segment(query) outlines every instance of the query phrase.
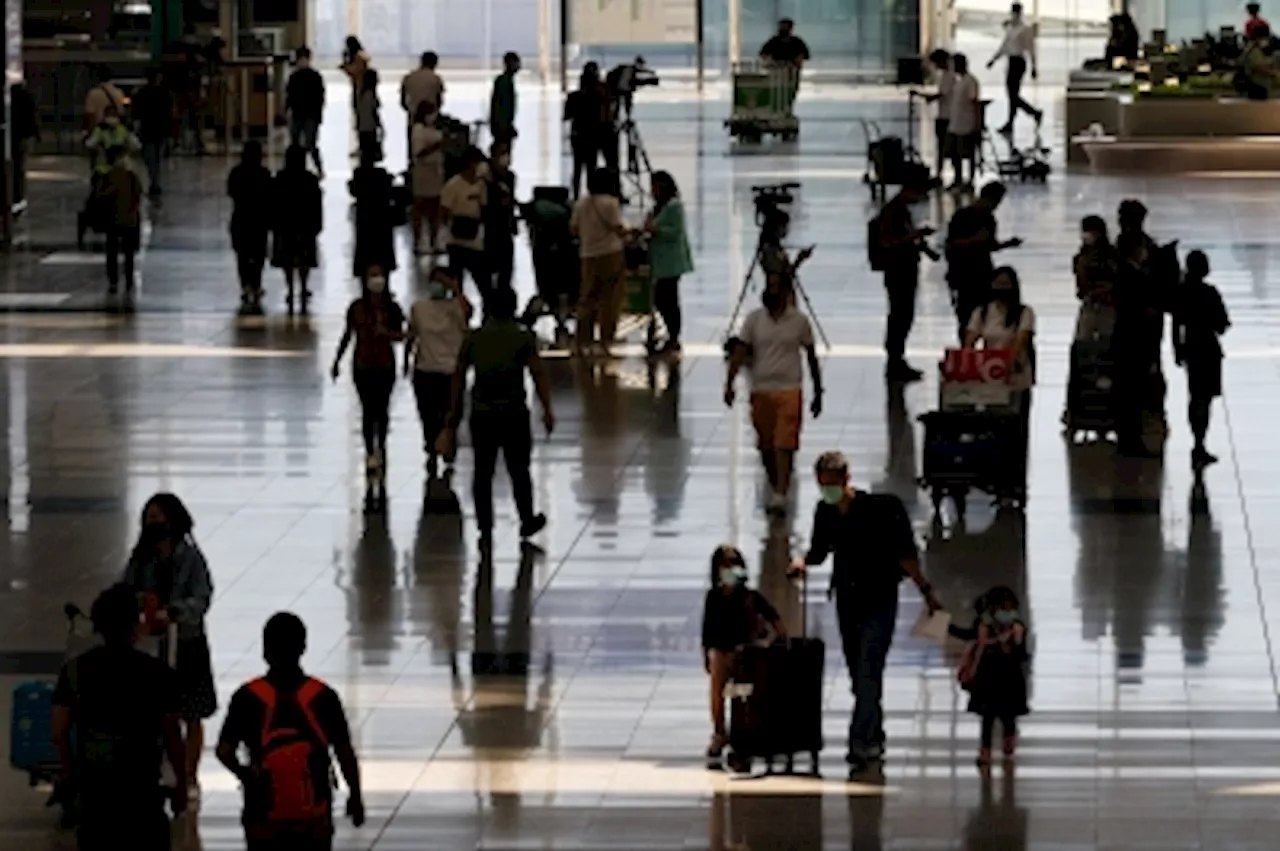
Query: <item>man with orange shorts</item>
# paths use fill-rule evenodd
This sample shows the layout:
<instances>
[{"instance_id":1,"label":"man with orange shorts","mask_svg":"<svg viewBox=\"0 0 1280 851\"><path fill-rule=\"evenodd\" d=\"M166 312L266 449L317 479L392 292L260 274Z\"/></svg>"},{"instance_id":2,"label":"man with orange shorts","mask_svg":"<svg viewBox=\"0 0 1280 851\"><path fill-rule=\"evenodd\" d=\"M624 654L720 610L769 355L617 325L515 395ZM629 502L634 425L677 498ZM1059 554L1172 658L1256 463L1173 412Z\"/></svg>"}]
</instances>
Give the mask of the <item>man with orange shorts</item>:
<instances>
[{"instance_id":1,"label":"man with orange shorts","mask_svg":"<svg viewBox=\"0 0 1280 851\"><path fill-rule=\"evenodd\" d=\"M767 510L773 516L785 516L792 475L794 455L799 446L804 404L802 354L808 362L814 393L810 408L815 419L822 411L822 381L811 322L795 305L794 289L788 276L772 275L763 295L763 307L752 311L746 318L733 346L728 368L725 390L726 405L733 406L736 397L735 380L742 367L747 366L750 374L752 422L757 434L758 446L771 489Z\"/></svg>"}]
</instances>

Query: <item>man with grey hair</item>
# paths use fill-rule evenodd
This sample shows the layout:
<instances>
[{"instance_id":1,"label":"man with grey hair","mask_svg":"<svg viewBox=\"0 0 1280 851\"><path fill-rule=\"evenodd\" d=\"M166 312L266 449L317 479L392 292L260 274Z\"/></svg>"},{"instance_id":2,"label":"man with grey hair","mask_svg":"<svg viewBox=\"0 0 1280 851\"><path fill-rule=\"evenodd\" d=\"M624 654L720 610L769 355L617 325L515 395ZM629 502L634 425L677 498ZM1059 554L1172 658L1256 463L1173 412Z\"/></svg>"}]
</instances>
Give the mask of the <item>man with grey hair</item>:
<instances>
[{"instance_id":1,"label":"man with grey hair","mask_svg":"<svg viewBox=\"0 0 1280 851\"><path fill-rule=\"evenodd\" d=\"M847 459L838 451L823 452L814 466L822 500L816 508L809 552L793 563L792 572L801 573L834 555L828 596L835 599L840 633L856 706L849 726L847 759L852 777L883 759L885 739L882 702L884 668L896 625L899 584L907 576L918 586L930 613L942 608L921 570L914 532L902 501L892 494L874 494L851 487Z\"/></svg>"}]
</instances>

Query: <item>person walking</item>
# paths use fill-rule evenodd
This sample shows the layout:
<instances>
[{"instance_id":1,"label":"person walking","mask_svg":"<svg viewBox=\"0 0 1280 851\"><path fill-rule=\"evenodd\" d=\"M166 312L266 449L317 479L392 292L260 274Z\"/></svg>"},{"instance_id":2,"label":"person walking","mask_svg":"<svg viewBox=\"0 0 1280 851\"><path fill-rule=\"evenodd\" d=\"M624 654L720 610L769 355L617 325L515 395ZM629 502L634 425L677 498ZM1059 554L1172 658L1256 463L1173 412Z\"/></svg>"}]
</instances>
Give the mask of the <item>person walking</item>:
<instances>
[{"instance_id":1,"label":"person walking","mask_svg":"<svg viewBox=\"0 0 1280 851\"><path fill-rule=\"evenodd\" d=\"M395 202L394 180L375 158L376 151L367 151L362 157L361 165L355 170L349 184L349 190L355 202L355 243L352 272L353 277L363 280L373 266L378 266L385 274L397 269L394 236L395 221L392 208Z\"/></svg>"},{"instance_id":2,"label":"person walking","mask_svg":"<svg viewBox=\"0 0 1280 851\"><path fill-rule=\"evenodd\" d=\"M380 114L380 101L377 90L379 83L379 75L375 69L368 68L362 78L362 86L357 96L356 105L356 124L361 161L371 160L376 163L382 161L384 157L382 145L383 137L383 126Z\"/></svg>"},{"instance_id":3,"label":"person walking","mask_svg":"<svg viewBox=\"0 0 1280 851\"><path fill-rule=\"evenodd\" d=\"M436 443L445 426L452 399L452 382L473 311L463 292L460 281L448 270L437 267L432 273L425 297L414 302L410 310L407 340L404 355L404 375L411 376L419 415L423 430L423 443L430 478L435 478L438 470L438 455Z\"/></svg>"},{"instance_id":4,"label":"person walking","mask_svg":"<svg viewBox=\"0 0 1280 851\"><path fill-rule=\"evenodd\" d=\"M1031 662L1029 629L1020 614L1018 596L1008 587L996 586L980 597L979 613L971 629L951 628L950 635L970 642L960 663L959 676L962 688L969 692L968 711L981 717L980 746L976 762L980 770L986 771L991 766L995 724L1000 722L1005 766L1014 760L1018 744L1018 719L1028 714L1028 668Z\"/></svg>"},{"instance_id":5,"label":"person walking","mask_svg":"<svg viewBox=\"0 0 1280 851\"><path fill-rule=\"evenodd\" d=\"M411 135L413 205L411 212L416 256L441 253L438 240L441 214L441 197L444 185L444 135L437 125L438 114L433 103L426 99L418 104Z\"/></svg>"},{"instance_id":6,"label":"person walking","mask_svg":"<svg viewBox=\"0 0 1280 851\"><path fill-rule=\"evenodd\" d=\"M492 275L484 251L484 210L487 205L487 184L481 176L480 170L486 159L483 152L472 146L465 152L461 171L444 184L440 200L442 218L447 230L447 249L450 268L462 283L466 274L470 274L482 300L487 300L492 288Z\"/></svg>"},{"instance_id":7,"label":"person walking","mask_svg":"<svg viewBox=\"0 0 1280 851\"><path fill-rule=\"evenodd\" d=\"M411 171L418 164L413 154L413 128L417 125L422 104L430 104L432 114L437 115L442 111L444 102L445 84L437 72L439 57L435 52L427 51L421 55L419 68L406 75L402 80L400 97L401 105L405 112L410 130L408 150L410 154L409 167Z\"/></svg>"},{"instance_id":8,"label":"person walking","mask_svg":"<svg viewBox=\"0 0 1280 851\"><path fill-rule=\"evenodd\" d=\"M140 142L122 121L117 107L109 104L104 110L102 119L86 137L85 146L89 153L91 169L90 190L84 206L77 216L77 246L83 251L85 234L91 228L99 232L104 232L109 229L112 215L107 189L107 177L115 166L109 155L110 150L119 149L125 157L140 150Z\"/></svg>"},{"instance_id":9,"label":"person walking","mask_svg":"<svg viewBox=\"0 0 1280 851\"><path fill-rule=\"evenodd\" d=\"M992 68L999 59L1006 58L1006 89L1009 101L1009 116L1007 121L997 132L1009 136L1013 134L1016 115L1019 110L1024 111L1033 118L1038 128L1043 118L1043 113L1025 101L1021 96L1022 83L1029 66L1032 79L1038 79L1035 28L1024 20L1022 3L1013 3L1010 10L1010 18L1005 24L1005 34L1001 44L987 64L988 68Z\"/></svg>"},{"instance_id":10,"label":"person walking","mask_svg":"<svg viewBox=\"0 0 1280 851\"><path fill-rule=\"evenodd\" d=\"M512 289L496 289L486 303L483 324L469 334L460 351L452 385L452 402L446 428L438 444L445 459L451 459L456 451L456 434L462 418L467 374L474 369L475 375L471 393L470 433L474 454L473 496L481 547L491 547L494 522L493 483L498 453L503 453L519 518L519 537L527 540L547 526L544 514L534 512L531 474L532 437L525 388L525 372L531 376L541 405L543 424L548 437L556 427L548 380L534 334L515 319L516 295Z\"/></svg>"},{"instance_id":11,"label":"person walking","mask_svg":"<svg viewBox=\"0 0 1280 851\"><path fill-rule=\"evenodd\" d=\"M982 186L977 201L956 211L949 224L946 237L947 281L959 329L958 340L963 341L973 311L987 302L988 289L994 272L993 253L1020 246L1023 240L1015 238L1002 242L998 239L995 213L1006 194L1005 186L997 181Z\"/></svg>"},{"instance_id":12,"label":"person walking","mask_svg":"<svg viewBox=\"0 0 1280 851\"><path fill-rule=\"evenodd\" d=\"M1199 469L1217 462L1218 458L1206 450L1205 441L1209 426L1213 400L1222 394L1222 361L1224 356L1219 338L1232 326L1219 290L1206 280L1210 271L1208 259L1204 252L1196 250L1189 253L1186 260L1186 275L1174 315L1174 350L1177 363L1186 369L1189 401L1188 406L1188 421L1195 441L1191 456L1193 466Z\"/></svg>"},{"instance_id":13,"label":"person walking","mask_svg":"<svg viewBox=\"0 0 1280 851\"><path fill-rule=\"evenodd\" d=\"M234 693L219 738L216 753L220 762L240 781L244 794L242 819L248 851L330 851L334 842L332 764L335 759L348 789L346 812L354 827L361 827L366 818L359 762L353 746L345 710L338 694L322 681L306 674L301 665L308 637L304 622L292 612L277 612L263 627L263 656L268 667L264 676L245 683ZM241 761L241 751L248 755L248 762Z\"/></svg>"},{"instance_id":14,"label":"person walking","mask_svg":"<svg viewBox=\"0 0 1280 851\"><path fill-rule=\"evenodd\" d=\"M931 251L923 241L934 232L932 228L917 228L912 218L911 207L927 198L927 185L913 180L905 184L883 207L872 227L876 252L872 267L882 272L888 301L888 312L885 331L886 379L892 382L912 382L920 380L923 374L905 360L906 343L914 322L919 275L920 255Z\"/></svg>"},{"instance_id":15,"label":"person walking","mask_svg":"<svg viewBox=\"0 0 1280 851\"><path fill-rule=\"evenodd\" d=\"M624 239L629 233L622 219L620 202L616 194L616 175L602 169L594 172L588 182L589 193L574 204L570 225L571 233L579 238L579 254L581 262L581 278L575 351L577 355L597 354L608 357L615 338L620 311L624 297L625 253ZM598 342L595 335L597 324L599 328Z\"/></svg>"},{"instance_id":16,"label":"person walking","mask_svg":"<svg viewBox=\"0 0 1280 851\"><path fill-rule=\"evenodd\" d=\"M597 167L605 138L603 123L604 117L611 112L611 100L602 80L598 64L589 61L583 68L580 78L579 90L569 93L565 102L563 118L570 126L570 145L572 153L572 186L574 199L579 198L583 181L588 180Z\"/></svg>"},{"instance_id":17,"label":"person walking","mask_svg":"<svg viewBox=\"0 0 1280 851\"><path fill-rule=\"evenodd\" d=\"M1008 490L1000 499L1025 504L1030 414L1035 373L1034 335L1036 328L1035 311L1022 301L1020 283L1016 272L1010 267L1002 267L994 271L988 292L989 301L971 313L963 343L964 349L975 349L980 342L983 349L1009 351L1013 358L1008 380L1019 419L1019 424Z\"/></svg>"},{"instance_id":18,"label":"person walking","mask_svg":"<svg viewBox=\"0 0 1280 851\"><path fill-rule=\"evenodd\" d=\"M323 228L323 201L319 177L307 170L307 150L298 145L287 148L284 167L275 177L274 198L278 206L274 220L274 236L272 244L272 265L283 272L287 286L286 307L291 314L295 308L295 279L301 284L301 310L307 312L312 294L308 287L311 271L318 266L318 237Z\"/></svg>"},{"instance_id":19,"label":"person walking","mask_svg":"<svg viewBox=\"0 0 1280 851\"><path fill-rule=\"evenodd\" d=\"M886 742L882 701L884 668L896 627L900 583L908 577L918 588L930 613L942 608L920 566L914 533L902 500L893 494L874 494L852 487L846 458L840 452L830 451L820 456L814 467L821 498L815 512L808 553L793 562L791 571L801 573L834 557L829 592L836 602L838 624L855 703L849 728L847 760L852 778L883 759Z\"/></svg>"},{"instance_id":20,"label":"person walking","mask_svg":"<svg viewBox=\"0 0 1280 851\"><path fill-rule=\"evenodd\" d=\"M485 250L493 276L492 283L493 288L511 288L513 279L515 255L515 238L518 233L518 206L516 198L517 177L511 166L510 142L495 142L491 149L485 181L487 185L484 228Z\"/></svg>"},{"instance_id":21,"label":"person walking","mask_svg":"<svg viewBox=\"0 0 1280 851\"><path fill-rule=\"evenodd\" d=\"M352 372L362 411L362 431L366 455L367 497L369 510L385 509L386 441L389 428L389 407L396 376L394 344L404 339L404 313L389 291L386 269L374 264L365 275L361 296L351 303L346 314L345 328L336 352L331 372L334 382L339 378L343 355L354 340Z\"/></svg>"},{"instance_id":22,"label":"person walking","mask_svg":"<svg viewBox=\"0 0 1280 851\"><path fill-rule=\"evenodd\" d=\"M694 267L687 231L684 209L676 182L669 172L660 171L653 174L651 180L651 191L654 201L654 208L645 225L645 230L650 236L649 243L653 306L665 326L667 338L661 349L661 353L678 355L681 349L682 315L678 285L682 276L693 271ZM656 323L650 321L648 347L651 352L656 351Z\"/></svg>"},{"instance_id":23,"label":"person walking","mask_svg":"<svg viewBox=\"0 0 1280 851\"><path fill-rule=\"evenodd\" d=\"M766 285L763 295L763 306L749 313L737 335L729 358L724 391L725 405L732 407L736 399L735 381L742 367L749 364L751 419L757 435L757 445L771 490L766 511L773 516L785 516L790 492L794 455L799 448L804 409L802 355L807 362L813 389L810 411L814 418L821 416L823 401L823 383L811 323L795 304L795 293L789 277L773 276Z\"/></svg>"},{"instance_id":24,"label":"person walking","mask_svg":"<svg viewBox=\"0 0 1280 851\"><path fill-rule=\"evenodd\" d=\"M312 65L312 51L304 45L295 52L295 69L287 81L285 107L289 120L291 145L299 147L313 159L318 175L323 179L324 172L318 139L326 101L326 87L322 76Z\"/></svg>"},{"instance_id":25,"label":"person walking","mask_svg":"<svg viewBox=\"0 0 1280 851\"><path fill-rule=\"evenodd\" d=\"M213 582L205 559L193 536L194 520L181 500L174 494L161 492L151 497L142 510L140 532L120 580L134 590L141 600L147 629L154 635L165 635L170 625L176 625L177 645L172 650L179 697L179 709L185 731L186 762L178 775L186 778L193 793L199 794L198 771L204 747L204 722L217 712L217 693L214 683L210 650L204 623L213 597Z\"/></svg>"},{"instance_id":26,"label":"person walking","mask_svg":"<svg viewBox=\"0 0 1280 851\"><path fill-rule=\"evenodd\" d=\"M139 606L134 588L117 583L101 593L91 607L91 621L103 643L62 665L53 694L52 738L59 756L59 786L75 790L77 805L77 845L80 851L111 851L125 847L139 851L169 851L171 834L160 777L164 757L174 769L176 784L170 804L176 817L186 812L188 801L188 755L181 728L181 697L176 675L162 661L136 648L139 635Z\"/></svg>"},{"instance_id":27,"label":"person walking","mask_svg":"<svg viewBox=\"0 0 1280 851\"><path fill-rule=\"evenodd\" d=\"M106 224L106 268L109 296L117 294L120 274L119 259L123 255L125 294L131 305L135 285L135 259L140 248L141 230L141 201L143 192L140 179L129 165L121 148L115 147L106 152L111 168L106 177L103 189L109 218Z\"/></svg>"},{"instance_id":28,"label":"person walking","mask_svg":"<svg viewBox=\"0 0 1280 851\"><path fill-rule=\"evenodd\" d=\"M357 37L350 35L345 41L340 68L347 76L352 90L352 103L353 123L355 123L359 95L364 89L364 78L371 65L371 56L365 49Z\"/></svg>"},{"instance_id":29,"label":"person walking","mask_svg":"<svg viewBox=\"0 0 1280 851\"><path fill-rule=\"evenodd\" d=\"M489 113L489 125L494 143L506 142L510 146L518 134L516 128L517 104L517 93L514 79L521 69L521 58L516 52L507 52L503 59L503 71L495 78L491 93Z\"/></svg>"},{"instance_id":30,"label":"person walking","mask_svg":"<svg viewBox=\"0 0 1280 851\"><path fill-rule=\"evenodd\" d=\"M976 179L976 157L981 143L984 115L980 86L975 76L969 71L968 60L964 54L956 53L950 58L954 79L951 89L948 110L949 122L946 146L953 166L954 181L950 188L955 191L971 190ZM967 161L969 166L968 179L965 178L964 166Z\"/></svg>"},{"instance_id":31,"label":"person walking","mask_svg":"<svg viewBox=\"0 0 1280 851\"><path fill-rule=\"evenodd\" d=\"M1115 248L1109 240L1106 222L1100 216L1090 215L1083 218L1081 225L1081 246L1073 262L1079 306L1074 336L1074 344L1094 344L1109 351L1116 320L1115 291L1119 262ZM1079 383L1082 379L1074 353L1069 365L1067 401L1062 418L1063 424L1070 427L1072 420L1071 401L1080 397L1081 389Z\"/></svg>"},{"instance_id":32,"label":"person walking","mask_svg":"<svg viewBox=\"0 0 1280 851\"><path fill-rule=\"evenodd\" d=\"M232 169L228 177L227 192L233 203L230 230L233 251L236 255L241 294L241 314L262 313L262 274L268 255L268 241L274 204L273 192L274 178L270 171L263 163L263 151L260 143L251 139L244 146L240 163Z\"/></svg>"},{"instance_id":33,"label":"person walking","mask_svg":"<svg viewBox=\"0 0 1280 851\"><path fill-rule=\"evenodd\" d=\"M132 102L133 115L138 126L138 134L141 144L141 153L148 177L148 195L154 199L159 198L163 193L161 177L161 166L172 135L174 119L174 99L166 84L160 67L152 67L147 70L147 83L135 93Z\"/></svg>"}]
</instances>

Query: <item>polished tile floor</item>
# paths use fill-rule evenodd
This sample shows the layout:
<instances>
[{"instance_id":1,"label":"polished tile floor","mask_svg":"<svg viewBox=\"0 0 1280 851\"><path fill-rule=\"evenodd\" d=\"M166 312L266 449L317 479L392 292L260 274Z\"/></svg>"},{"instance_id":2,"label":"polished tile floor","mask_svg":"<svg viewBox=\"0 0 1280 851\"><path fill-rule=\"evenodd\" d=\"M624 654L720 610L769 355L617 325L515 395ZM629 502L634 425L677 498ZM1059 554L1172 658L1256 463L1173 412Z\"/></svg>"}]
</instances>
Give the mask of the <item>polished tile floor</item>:
<instances>
[{"instance_id":1,"label":"polished tile floor","mask_svg":"<svg viewBox=\"0 0 1280 851\"><path fill-rule=\"evenodd\" d=\"M26 249L2 262L0 316L1 509L0 657L6 685L49 672L63 642L62 603L88 600L120 570L145 498L172 489L190 505L218 587L209 625L221 699L259 669L259 626L275 609L291 608L310 624L309 668L340 690L357 731L372 818L363 829L340 828L340 849L1054 849L1274 849L1280 788L1280 722L1273 634L1277 621L1280 487L1274 445L1280 292L1269 285L1280 260L1275 179L1131 179L1055 174L1048 186L1016 186L1000 213L1002 231L1027 239L1010 257L1041 320L1029 505L1024 517L972 503L965 523L931 521L929 499L916 491L918 416L935 404L935 382L889 393L881 379L882 285L865 267L862 138L852 115L904 121L903 99L887 91L810 90L803 103L804 135L798 145L731 152L722 129L726 93L663 88L644 97L637 113L653 164L672 171L686 195L698 271L683 282L689 353L682 362L649 368L635 356L604 367L551 364L559 429L535 448L535 494L551 519L541 554L520 551L502 476L495 557L480 561L470 515L459 520L426 512L418 427L408 386L396 389L387 517L363 517L358 411L351 384L325 376L354 285L349 277L345 95L337 93L323 135L329 162L320 293L310 319L286 318L279 281L269 276L267 318L239 321L222 189L227 163L217 158L172 162L165 205L150 216L136 317L102 314L100 260L74 252L71 219L82 186L73 159L36 162ZM899 493L909 502L934 583L956 611L997 581L1023 589L1036 640L1033 705L1016 774L981 781L971 763L977 732L941 652L906 634L920 604L906 593L885 689L890 739L886 776L846 785L840 755L851 702L830 607L817 587L809 595L809 621L828 639L826 779L736 780L701 769L708 730L698 643L707 554L722 541L744 548L760 585L795 621L798 602L780 574L790 552L803 548L816 488L801 475L793 523L766 525L747 411L723 408L718 348L754 243L749 186L788 179L802 183L793 240L820 246L803 280L829 338L827 413L806 425L801 470L828 447L848 453L859 485ZM1069 267L1078 219L1135 194L1148 200L1153 234L1207 250L1232 316L1225 400L1216 408L1211 447L1223 460L1197 482L1188 468L1184 381L1169 363L1171 432L1163 462L1118 462L1105 446L1070 447L1058 434L1074 299ZM558 97L525 85L516 160L523 188L562 179ZM14 850L68 847L38 794L7 772L0 801L0 840ZM240 848L235 783L207 759L198 825L186 825L190 847ZM921 366L935 361L953 328L940 267L926 268L910 355ZM407 302L419 284L403 235L394 291ZM460 117L478 115L483 89L459 83L450 94ZM387 90L390 157L402 157L402 125ZM458 491L469 502L470 455L462 453ZM951 202L919 212L940 223ZM523 252L518 287L533 287ZM1048 85L1036 96L1056 110Z\"/></svg>"}]
</instances>

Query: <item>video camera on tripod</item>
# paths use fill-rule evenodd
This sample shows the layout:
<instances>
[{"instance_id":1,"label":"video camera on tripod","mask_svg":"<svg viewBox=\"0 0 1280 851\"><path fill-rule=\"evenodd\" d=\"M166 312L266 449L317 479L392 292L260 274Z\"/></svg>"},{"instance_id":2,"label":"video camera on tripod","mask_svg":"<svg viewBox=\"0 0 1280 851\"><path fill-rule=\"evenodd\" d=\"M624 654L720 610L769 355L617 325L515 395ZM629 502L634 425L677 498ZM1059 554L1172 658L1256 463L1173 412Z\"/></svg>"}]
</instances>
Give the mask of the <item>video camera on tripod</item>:
<instances>
[{"instance_id":1,"label":"video camera on tripod","mask_svg":"<svg viewBox=\"0 0 1280 851\"><path fill-rule=\"evenodd\" d=\"M800 184L795 182L777 184L752 186L753 200L756 226L763 226L771 219L776 220L782 215L789 217L789 213L784 208L793 203L795 199L792 191L800 189Z\"/></svg>"},{"instance_id":2,"label":"video camera on tripod","mask_svg":"<svg viewBox=\"0 0 1280 851\"><path fill-rule=\"evenodd\" d=\"M631 116L635 91L640 88L660 85L658 74L648 67L643 56L637 56L632 64L621 64L610 70L606 76L606 86L611 96L620 103L627 117Z\"/></svg>"}]
</instances>

